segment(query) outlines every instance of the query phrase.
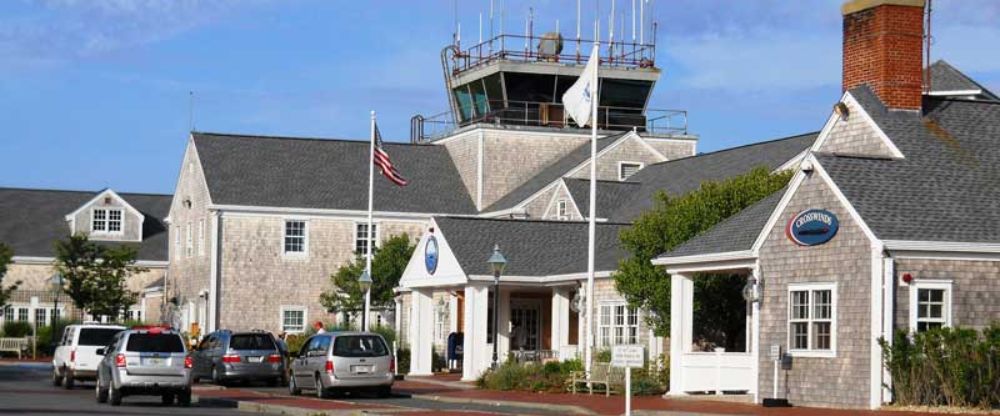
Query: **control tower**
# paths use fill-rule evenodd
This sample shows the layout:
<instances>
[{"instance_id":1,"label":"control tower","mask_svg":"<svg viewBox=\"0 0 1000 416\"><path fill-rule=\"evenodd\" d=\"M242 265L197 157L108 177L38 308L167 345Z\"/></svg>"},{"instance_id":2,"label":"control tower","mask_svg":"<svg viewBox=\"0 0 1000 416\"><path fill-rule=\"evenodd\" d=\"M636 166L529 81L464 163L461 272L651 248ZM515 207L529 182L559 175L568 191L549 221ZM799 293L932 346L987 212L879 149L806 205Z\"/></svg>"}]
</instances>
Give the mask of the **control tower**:
<instances>
[{"instance_id":1,"label":"control tower","mask_svg":"<svg viewBox=\"0 0 1000 416\"><path fill-rule=\"evenodd\" d=\"M561 103L562 94L580 77L595 41L580 39L565 39L557 31L536 36L529 33L525 35L502 34L467 48L462 48L457 42L447 46L441 52L441 63L450 107L449 111L431 116L416 115L411 119L411 142L428 142L461 128L477 124L488 124L496 126L569 130L578 128L569 119ZM608 132L634 130L649 135L666 136L687 134L686 112L679 110L656 110L647 108L650 96L661 73L655 62L655 40L646 43L622 41L600 42L598 129Z\"/></svg>"}]
</instances>

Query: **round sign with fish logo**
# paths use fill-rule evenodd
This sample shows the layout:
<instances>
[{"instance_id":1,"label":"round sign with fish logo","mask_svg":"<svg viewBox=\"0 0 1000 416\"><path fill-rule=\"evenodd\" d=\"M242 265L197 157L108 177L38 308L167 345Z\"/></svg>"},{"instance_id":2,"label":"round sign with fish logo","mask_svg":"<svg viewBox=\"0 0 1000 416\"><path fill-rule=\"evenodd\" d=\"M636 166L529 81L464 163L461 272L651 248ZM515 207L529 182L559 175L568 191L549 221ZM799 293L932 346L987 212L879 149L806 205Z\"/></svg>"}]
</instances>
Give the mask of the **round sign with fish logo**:
<instances>
[{"instance_id":1,"label":"round sign with fish logo","mask_svg":"<svg viewBox=\"0 0 1000 416\"><path fill-rule=\"evenodd\" d=\"M829 211L820 209L809 209L801 212L791 218L786 227L786 234L789 239L800 246L811 246L823 244L829 241L836 235L839 228L839 222L835 214Z\"/></svg>"},{"instance_id":2,"label":"round sign with fish logo","mask_svg":"<svg viewBox=\"0 0 1000 416\"><path fill-rule=\"evenodd\" d=\"M439 248L435 236L433 235L429 237L425 247L425 266L427 271L431 276L435 273L438 265L439 255Z\"/></svg>"}]
</instances>

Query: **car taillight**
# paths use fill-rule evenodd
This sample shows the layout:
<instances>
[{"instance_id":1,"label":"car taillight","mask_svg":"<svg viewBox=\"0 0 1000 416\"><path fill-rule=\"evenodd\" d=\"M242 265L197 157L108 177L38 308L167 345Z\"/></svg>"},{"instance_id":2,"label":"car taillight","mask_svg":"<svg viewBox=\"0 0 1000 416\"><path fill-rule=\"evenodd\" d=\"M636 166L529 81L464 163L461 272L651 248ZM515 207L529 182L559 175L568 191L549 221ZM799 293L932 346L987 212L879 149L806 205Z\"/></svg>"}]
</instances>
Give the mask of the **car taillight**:
<instances>
[{"instance_id":1,"label":"car taillight","mask_svg":"<svg viewBox=\"0 0 1000 416\"><path fill-rule=\"evenodd\" d=\"M193 366L193 361L191 357L190 356L186 356L184 360L184 367L187 368L192 368Z\"/></svg>"},{"instance_id":2,"label":"car taillight","mask_svg":"<svg viewBox=\"0 0 1000 416\"><path fill-rule=\"evenodd\" d=\"M281 356L277 354L273 354L268 356L268 362L271 363L280 363L281 361Z\"/></svg>"},{"instance_id":3,"label":"car taillight","mask_svg":"<svg viewBox=\"0 0 1000 416\"><path fill-rule=\"evenodd\" d=\"M116 367L126 367L126 358L124 354L118 353L115 358L115 363Z\"/></svg>"},{"instance_id":4,"label":"car taillight","mask_svg":"<svg viewBox=\"0 0 1000 416\"><path fill-rule=\"evenodd\" d=\"M390 359L389 364L389 373L395 374L396 370L396 366L395 359Z\"/></svg>"},{"instance_id":5,"label":"car taillight","mask_svg":"<svg viewBox=\"0 0 1000 416\"><path fill-rule=\"evenodd\" d=\"M235 355L224 355L222 359L223 363L239 363L241 360L239 356Z\"/></svg>"},{"instance_id":6,"label":"car taillight","mask_svg":"<svg viewBox=\"0 0 1000 416\"><path fill-rule=\"evenodd\" d=\"M72 350L70 354L70 362L75 362L76 352L75 350Z\"/></svg>"},{"instance_id":7,"label":"car taillight","mask_svg":"<svg viewBox=\"0 0 1000 416\"><path fill-rule=\"evenodd\" d=\"M327 373L331 373L331 375L334 371L334 366L333 361L329 360L327 360L325 365L325 369Z\"/></svg>"}]
</instances>

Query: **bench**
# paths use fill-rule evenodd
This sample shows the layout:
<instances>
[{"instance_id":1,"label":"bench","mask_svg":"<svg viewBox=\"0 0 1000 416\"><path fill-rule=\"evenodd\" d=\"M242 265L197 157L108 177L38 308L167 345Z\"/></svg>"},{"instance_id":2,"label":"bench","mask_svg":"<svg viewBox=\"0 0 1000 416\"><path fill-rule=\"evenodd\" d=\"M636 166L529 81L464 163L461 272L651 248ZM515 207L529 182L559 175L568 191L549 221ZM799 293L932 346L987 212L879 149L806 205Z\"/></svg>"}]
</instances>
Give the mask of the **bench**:
<instances>
[{"instance_id":1,"label":"bench","mask_svg":"<svg viewBox=\"0 0 1000 416\"><path fill-rule=\"evenodd\" d=\"M610 363L594 363L592 367L589 375L584 371L575 371L571 373L569 381L569 389L574 395L581 384L585 384L589 394L593 394L595 386L603 386L606 397L612 393L615 386L620 386L623 382L623 374L621 369L611 366Z\"/></svg>"},{"instance_id":2,"label":"bench","mask_svg":"<svg viewBox=\"0 0 1000 416\"><path fill-rule=\"evenodd\" d=\"M27 352L29 345L29 340L26 336L21 338L0 338L0 352L14 352L18 354L18 359L22 359L22 353Z\"/></svg>"}]
</instances>

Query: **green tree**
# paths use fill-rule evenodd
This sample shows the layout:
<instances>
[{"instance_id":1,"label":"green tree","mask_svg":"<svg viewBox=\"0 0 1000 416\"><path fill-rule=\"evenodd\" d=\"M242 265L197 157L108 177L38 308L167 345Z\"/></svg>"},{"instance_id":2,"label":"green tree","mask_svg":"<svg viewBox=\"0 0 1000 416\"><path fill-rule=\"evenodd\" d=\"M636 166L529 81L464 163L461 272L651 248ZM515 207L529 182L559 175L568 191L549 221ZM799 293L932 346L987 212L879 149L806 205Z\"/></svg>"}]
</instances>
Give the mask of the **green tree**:
<instances>
[{"instance_id":1,"label":"green tree","mask_svg":"<svg viewBox=\"0 0 1000 416\"><path fill-rule=\"evenodd\" d=\"M651 265L651 259L676 247L747 207L785 187L792 176L791 172L772 173L766 167L758 167L745 174L722 181L706 181L696 190L676 198L661 191L654 198L654 207L639 217L632 226L622 231L620 238L630 256L621 261L614 277L617 289L622 293L631 306L654 312L646 318L657 334L663 336L669 334L670 314L670 279L663 268ZM735 300L737 305L743 301L740 295L741 283L733 284L735 278L712 279L707 277L695 279L695 293L712 293L725 288L724 293L713 293L711 299L695 299L695 318L709 325L716 325L720 322L731 322L732 316L746 313L740 308L719 308Z\"/></svg>"},{"instance_id":2,"label":"green tree","mask_svg":"<svg viewBox=\"0 0 1000 416\"><path fill-rule=\"evenodd\" d=\"M375 307L392 305L394 297L393 288L396 287L415 249L414 245L407 234L390 237L374 252L372 260L372 270L371 305ZM362 274L365 264L365 259L363 255L358 255L352 262L341 267L331 277L333 289L321 294L320 298L321 304L331 311L348 313L362 310L364 303L364 294L357 282L358 277Z\"/></svg>"},{"instance_id":3,"label":"green tree","mask_svg":"<svg viewBox=\"0 0 1000 416\"><path fill-rule=\"evenodd\" d=\"M12 262L13 254L13 250L8 246L6 244L0 243L0 314L2 314L12 293L17 290L18 286L23 282L19 281L15 281L13 285L6 287L3 286L3 280L8 270L8 266Z\"/></svg>"},{"instance_id":4,"label":"green tree","mask_svg":"<svg viewBox=\"0 0 1000 416\"><path fill-rule=\"evenodd\" d=\"M93 242L84 234L77 234L55 243L56 253L56 271L61 274L64 280L64 291L71 299L76 307L95 316L105 315L116 318L126 309L137 302L138 293L127 289L126 284L128 278L147 269L135 265L137 253L135 248L123 245L117 246L108 246Z\"/></svg>"}]
</instances>

